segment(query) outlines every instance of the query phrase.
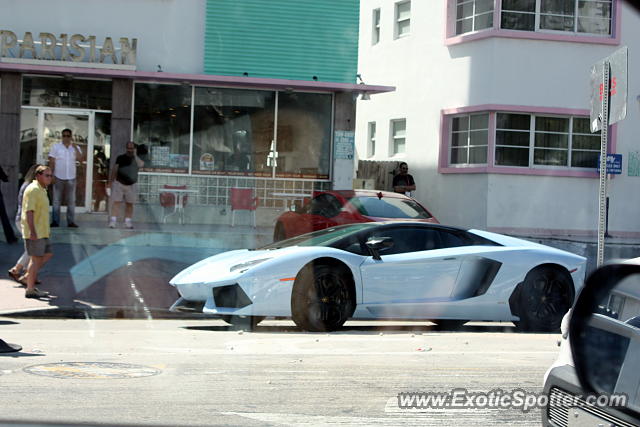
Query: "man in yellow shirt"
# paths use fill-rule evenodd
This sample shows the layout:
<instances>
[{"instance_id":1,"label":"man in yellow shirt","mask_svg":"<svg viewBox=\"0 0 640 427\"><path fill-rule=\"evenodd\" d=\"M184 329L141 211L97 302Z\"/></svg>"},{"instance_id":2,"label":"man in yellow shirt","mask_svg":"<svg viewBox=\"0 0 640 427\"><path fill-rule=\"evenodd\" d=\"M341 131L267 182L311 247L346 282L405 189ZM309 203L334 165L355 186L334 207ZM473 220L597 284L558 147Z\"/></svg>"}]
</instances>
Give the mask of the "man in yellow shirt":
<instances>
[{"instance_id":1,"label":"man in yellow shirt","mask_svg":"<svg viewBox=\"0 0 640 427\"><path fill-rule=\"evenodd\" d=\"M21 226L27 253L31 258L27 274L27 286L25 298L40 298L48 296L48 292L41 291L35 287L38 272L42 267L53 256L49 239L50 235L49 214L49 201L46 189L52 180L52 172L49 167L41 165L36 168L34 181L26 188L23 196Z\"/></svg>"}]
</instances>

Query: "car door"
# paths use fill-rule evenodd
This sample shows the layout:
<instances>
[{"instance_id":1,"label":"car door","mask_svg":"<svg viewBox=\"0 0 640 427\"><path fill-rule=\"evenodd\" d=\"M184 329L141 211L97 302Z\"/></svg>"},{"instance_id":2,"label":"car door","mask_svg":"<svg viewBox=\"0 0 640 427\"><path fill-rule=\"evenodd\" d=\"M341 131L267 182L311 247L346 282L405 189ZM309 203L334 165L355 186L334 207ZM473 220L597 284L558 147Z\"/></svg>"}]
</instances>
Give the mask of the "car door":
<instances>
[{"instance_id":1,"label":"car door","mask_svg":"<svg viewBox=\"0 0 640 427\"><path fill-rule=\"evenodd\" d=\"M421 305L449 299L455 287L462 260L457 247L448 247L454 243L444 241L438 228L404 226L380 229L372 233L370 237L391 237L394 243L392 247L380 252L381 260L376 260L372 257L367 257L361 266L361 272L363 283L363 302L374 315L389 317L415 317Z\"/></svg>"}]
</instances>

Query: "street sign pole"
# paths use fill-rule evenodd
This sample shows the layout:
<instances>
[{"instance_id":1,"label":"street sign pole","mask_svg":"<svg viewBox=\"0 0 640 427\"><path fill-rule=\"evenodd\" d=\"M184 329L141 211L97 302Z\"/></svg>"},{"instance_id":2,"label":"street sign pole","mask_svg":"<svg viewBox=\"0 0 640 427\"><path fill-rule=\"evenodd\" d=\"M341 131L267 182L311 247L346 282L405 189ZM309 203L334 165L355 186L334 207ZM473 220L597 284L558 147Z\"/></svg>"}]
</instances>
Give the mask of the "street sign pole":
<instances>
[{"instance_id":1,"label":"street sign pole","mask_svg":"<svg viewBox=\"0 0 640 427\"><path fill-rule=\"evenodd\" d=\"M601 96L602 100L601 131L600 173L599 192L599 208L598 227L597 250L597 267L601 266L604 262L604 248L606 225L606 194L607 183L606 179L607 175L607 155L609 116L609 100L610 64L607 59L604 62L602 77L602 89Z\"/></svg>"}]
</instances>

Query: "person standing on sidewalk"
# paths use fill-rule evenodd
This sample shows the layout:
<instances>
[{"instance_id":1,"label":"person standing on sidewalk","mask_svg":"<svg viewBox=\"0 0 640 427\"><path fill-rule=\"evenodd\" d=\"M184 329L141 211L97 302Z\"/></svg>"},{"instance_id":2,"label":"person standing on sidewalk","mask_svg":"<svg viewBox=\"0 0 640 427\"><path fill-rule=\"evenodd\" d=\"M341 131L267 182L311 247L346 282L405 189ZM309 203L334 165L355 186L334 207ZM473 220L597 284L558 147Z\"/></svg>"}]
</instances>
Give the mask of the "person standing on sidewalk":
<instances>
[{"instance_id":1,"label":"person standing on sidewalk","mask_svg":"<svg viewBox=\"0 0 640 427\"><path fill-rule=\"evenodd\" d=\"M72 141L72 132L69 128L62 131L62 141L54 144L49 154L49 166L55 178L53 185L53 206L51 227L58 227L60 222L60 212L63 195L67 208L67 226L74 228L78 227L74 221L75 217L76 191L76 162L82 160L82 152L79 146Z\"/></svg>"},{"instance_id":2,"label":"person standing on sidewalk","mask_svg":"<svg viewBox=\"0 0 640 427\"><path fill-rule=\"evenodd\" d=\"M22 233L25 240L25 248L31 259L27 274L27 288L25 294L25 298L40 298L48 296L48 292L41 291L35 287L37 278L38 272L53 256L49 239L50 234L49 219L49 201L46 190L52 181L53 175L49 167L41 165L36 168L34 181L26 188L23 196L21 224Z\"/></svg>"},{"instance_id":3,"label":"person standing on sidewalk","mask_svg":"<svg viewBox=\"0 0 640 427\"><path fill-rule=\"evenodd\" d=\"M111 172L109 182L107 187L111 192L111 199L112 203L111 214L109 225L110 228L115 228L123 199L125 203L125 212L124 217L125 227L129 229L133 228L132 222L133 212L133 205L137 198L137 184L139 168L143 167L144 163L138 156L136 145L132 140L126 143L126 153L118 156L116 160L115 165Z\"/></svg>"},{"instance_id":4,"label":"person standing on sidewalk","mask_svg":"<svg viewBox=\"0 0 640 427\"><path fill-rule=\"evenodd\" d=\"M411 192L416 191L416 185L414 179L412 175L408 174L408 166L406 162L401 162L399 165L399 173L394 176L392 185L395 192L404 194L411 197Z\"/></svg>"},{"instance_id":5,"label":"person standing on sidewalk","mask_svg":"<svg viewBox=\"0 0 640 427\"><path fill-rule=\"evenodd\" d=\"M25 190L35 178L35 171L39 164L33 164L24 176L24 181L20 188L18 195L18 201L15 222L18 231L21 232L22 203ZM26 273L30 259L29 256L25 250L14 266L8 270L8 275L13 279L19 283L26 284Z\"/></svg>"}]
</instances>

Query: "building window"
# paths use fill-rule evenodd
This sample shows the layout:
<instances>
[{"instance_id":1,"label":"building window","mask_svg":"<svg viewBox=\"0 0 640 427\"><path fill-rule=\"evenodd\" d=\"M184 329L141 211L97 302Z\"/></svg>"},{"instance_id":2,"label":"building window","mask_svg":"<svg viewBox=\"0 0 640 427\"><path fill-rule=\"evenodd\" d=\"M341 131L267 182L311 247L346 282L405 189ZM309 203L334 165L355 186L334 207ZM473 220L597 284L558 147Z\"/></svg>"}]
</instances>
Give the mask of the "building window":
<instances>
[{"instance_id":1,"label":"building window","mask_svg":"<svg viewBox=\"0 0 640 427\"><path fill-rule=\"evenodd\" d=\"M453 117L451 124L450 164L454 165L483 164L487 163L488 131L489 113L480 113Z\"/></svg>"},{"instance_id":2,"label":"building window","mask_svg":"<svg viewBox=\"0 0 640 427\"><path fill-rule=\"evenodd\" d=\"M376 135L376 122L369 122L368 125L368 140L367 153L368 157L372 157L375 156L376 146L375 147Z\"/></svg>"},{"instance_id":3,"label":"building window","mask_svg":"<svg viewBox=\"0 0 640 427\"><path fill-rule=\"evenodd\" d=\"M246 176L288 178L329 179L331 158L333 95L329 93L284 92L148 83L135 83L133 138L136 142L147 146L144 171L153 172L204 175Z\"/></svg>"},{"instance_id":4,"label":"building window","mask_svg":"<svg viewBox=\"0 0 640 427\"><path fill-rule=\"evenodd\" d=\"M135 84L133 140L140 144L145 144L149 150L144 158L145 164L145 170L174 173L187 173L189 169L189 164L191 100L191 86L179 85L163 85L152 83L146 84Z\"/></svg>"},{"instance_id":5,"label":"building window","mask_svg":"<svg viewBox=\"0 0 640 427\"><path fill-rule=\"evenodd\" d=\"M455 35L460 34L492 28L493 24L493 20L494 0L456 0L456 8Z\"/></svg>"},{"instance_id":6,"label":"building window","mask_svg":"<svg viewBox=\"0 0 640 427\"><path fill-rule=\"evenodd\" d=\"M589 119L581 117L540 115L515 113L496 113L495 166L535 167L544 166L590 168L596 168L600 149L600 137L598 133L591 135L589 127Z\"/></svg>"},{"instance_id":7,"label":"building window","mask_svg":"<svg viewBox=\"0 0 640 427\"><path fill-rule=\"evenodd\" d=\"M407 36L410 32L411 1L409 1L402 2L396 3L395 8L395 38Z\"/></svg>"},{"instance_id":8,"label":"building window","mask_svg":"<svg viewBox=\"0 0 640 427\"><path fill-rule=\"evenodd\" d=\"M373 10L372 21L372 45L373 45L377 44L380 40L380 25L381 11L379 8Z\"/></svg>"},{"instance_id":9,"label":"building window","mask_svg":"<svg viewBox=\"0 0 640 427\"><path fill-rule=\"evenodd\" d=\"M391 147L392 155L402 154L405 153L406 137L406 119L401 119L397 120L391 120Z\"/></svg>"},{"instance_id":10,"label":"building window","mask_svg":"<svg viewBox=\"0 0 640 427\"><path fill-rule=\"evenodd\" d=\"M502 0L501 28L506 29L528 31L558 31L582 34L611 35L612 0Z\"/></svg>"},{"instance_id":11,"label":"building window","mask_svg":"<svg viewBox=\"0 0 640 427\"><path fill-rule=\"evenodd\" d=\"M215 174L221 171L232 174L245 175L272 175L271 170L267 164L267 159L273 137L275 102L275 92L271 91L228 89L209 87L195 87L192 162L192 174Z\"/></svg>"}]
</instances>

